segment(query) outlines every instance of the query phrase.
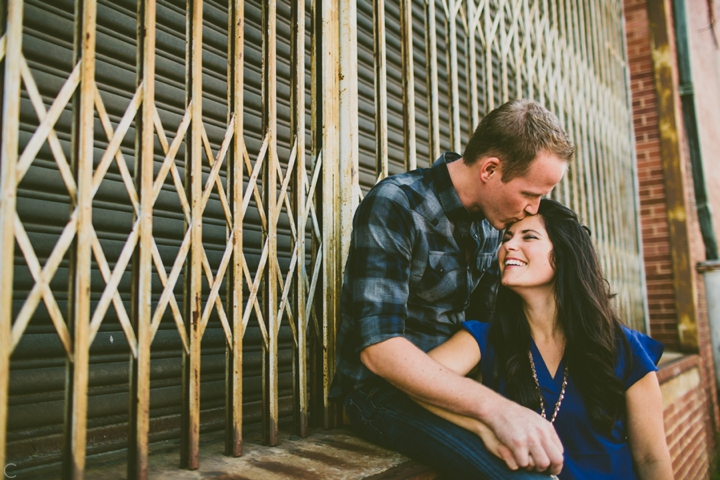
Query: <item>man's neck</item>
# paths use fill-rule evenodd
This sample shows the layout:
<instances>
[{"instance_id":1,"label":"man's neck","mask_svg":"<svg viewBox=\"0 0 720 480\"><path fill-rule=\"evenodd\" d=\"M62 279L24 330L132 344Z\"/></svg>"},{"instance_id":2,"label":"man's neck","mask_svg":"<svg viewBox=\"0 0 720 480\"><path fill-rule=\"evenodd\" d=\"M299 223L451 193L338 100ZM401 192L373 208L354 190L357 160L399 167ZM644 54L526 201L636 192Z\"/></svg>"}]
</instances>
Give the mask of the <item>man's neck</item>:
<instances>
[{"instance_id":1,"label":"man's neck","mask_svg":"<svg viewBox=\"0 0 720 480\"><path fill-rule=\"evenodd\" d=\"M466 165L462 158L447 164L449 175L452 183L463 206L471 213L482 213L479 207L476 203L475 197L472 195L479 186L475 180L474 167Z\"/></svg>"}]
</instances>

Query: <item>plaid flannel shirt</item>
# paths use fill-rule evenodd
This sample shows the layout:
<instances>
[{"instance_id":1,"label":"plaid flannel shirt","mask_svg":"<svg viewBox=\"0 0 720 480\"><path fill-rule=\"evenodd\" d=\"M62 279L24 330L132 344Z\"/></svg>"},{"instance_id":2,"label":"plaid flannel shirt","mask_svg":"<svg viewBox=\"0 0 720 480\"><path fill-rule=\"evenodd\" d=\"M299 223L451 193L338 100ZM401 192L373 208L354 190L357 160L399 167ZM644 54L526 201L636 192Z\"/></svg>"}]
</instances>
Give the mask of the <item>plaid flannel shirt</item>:
<instances>
[{"instance_id":1,"label":"plaid flannel shirt","mask_svg":"<svg viewBox=\"0 0 720 480\"><path fill-rule=\"evenodd\" d=\"M331 398L343 398L350 391L377 377L360 362L360 353L364 348L396 336L403 336L426 352L444 342L459 329L467 314L471 319L488 320L498 276L497 251L501 241L501 232L493 228L482 216L472 215L463 206L451 181L446 164L461 158L456 152L446 152L430 167L388 177L376 185L361 202L354 216L350 250L346 265L341 300L341 320L338 332L337 369L331 392Z\"/></svg>"}]
</instances>

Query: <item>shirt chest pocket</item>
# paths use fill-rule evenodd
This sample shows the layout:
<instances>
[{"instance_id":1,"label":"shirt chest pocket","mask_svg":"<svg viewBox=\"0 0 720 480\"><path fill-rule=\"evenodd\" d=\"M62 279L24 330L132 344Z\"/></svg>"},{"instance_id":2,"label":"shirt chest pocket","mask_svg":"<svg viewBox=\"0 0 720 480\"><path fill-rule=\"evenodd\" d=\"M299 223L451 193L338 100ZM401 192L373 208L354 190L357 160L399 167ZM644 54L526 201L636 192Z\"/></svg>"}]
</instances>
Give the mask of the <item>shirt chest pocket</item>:
<instances>
[{"instance_id":1,"label":"shirt chest pocket","mask_svg":"<svg viewBox=\"0 0 720 480\"><path fill-rule=\"evenodd\" d=\"M495 254L491 253L480 253L477 257L475 264L475 269L473 273L473 281L478 282L483 276L491 267Z\"/></svg>"},{"instance_id":2,"label":"shirt chest pocket","mask_svg":"<svg viewBox=\"0 0 720 480\"><path fill-rule=\"evenodd\" d=\"M465 269L461 263L458 253L448 253L444 252L430 251L428 254L428 259L426 267L417 285L416 294L420 297L429 302L437 302L450 303L455 296L460 291L466 290L467 278Z\"/></svg>"}]
</instances>

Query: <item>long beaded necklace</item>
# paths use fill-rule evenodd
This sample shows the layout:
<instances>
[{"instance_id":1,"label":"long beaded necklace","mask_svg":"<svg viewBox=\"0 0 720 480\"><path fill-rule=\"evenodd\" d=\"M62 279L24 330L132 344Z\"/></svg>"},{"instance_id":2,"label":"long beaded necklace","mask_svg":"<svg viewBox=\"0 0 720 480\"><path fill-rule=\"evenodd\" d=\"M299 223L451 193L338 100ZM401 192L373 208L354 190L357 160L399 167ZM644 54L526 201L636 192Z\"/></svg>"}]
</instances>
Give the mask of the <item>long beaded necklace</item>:
<instances>
[{"instance_id":1,"label":"long beaded necklace","mask_svg":"<svg viewBox=\"0 0 720 480\"><path fill-rule=\"evenodd\" d=\"M541 393L540 386L535 366L531 352L528 350L528 356L536 389L539 397L541 410L541 417L547 420L543 397ZM553 414L550 421L551 425L555 421L564 398L565 393L568 381L568 368L566 363L564 371L564 377L560 394L558 399L555 405Z\"/></svg>"}]
</instances>

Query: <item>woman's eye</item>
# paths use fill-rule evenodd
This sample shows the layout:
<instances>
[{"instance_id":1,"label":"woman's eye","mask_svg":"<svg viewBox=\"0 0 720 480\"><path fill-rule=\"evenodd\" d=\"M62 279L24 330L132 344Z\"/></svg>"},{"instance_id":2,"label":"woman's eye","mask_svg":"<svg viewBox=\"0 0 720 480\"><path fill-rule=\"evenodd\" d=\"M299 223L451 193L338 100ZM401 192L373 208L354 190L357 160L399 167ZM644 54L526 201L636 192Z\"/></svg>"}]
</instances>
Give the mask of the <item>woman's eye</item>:
<instances>
[{"instance_id":1,"label":"woman's eye","mask_svg":"<svg viewBox=\"0 0 720 480\"><path fill-rule=\"evenodd\" d=\"M535 239L537 239L537 237L533 235L527 235L523 238L526 240Z\"/></svg>"}]
</instances>

